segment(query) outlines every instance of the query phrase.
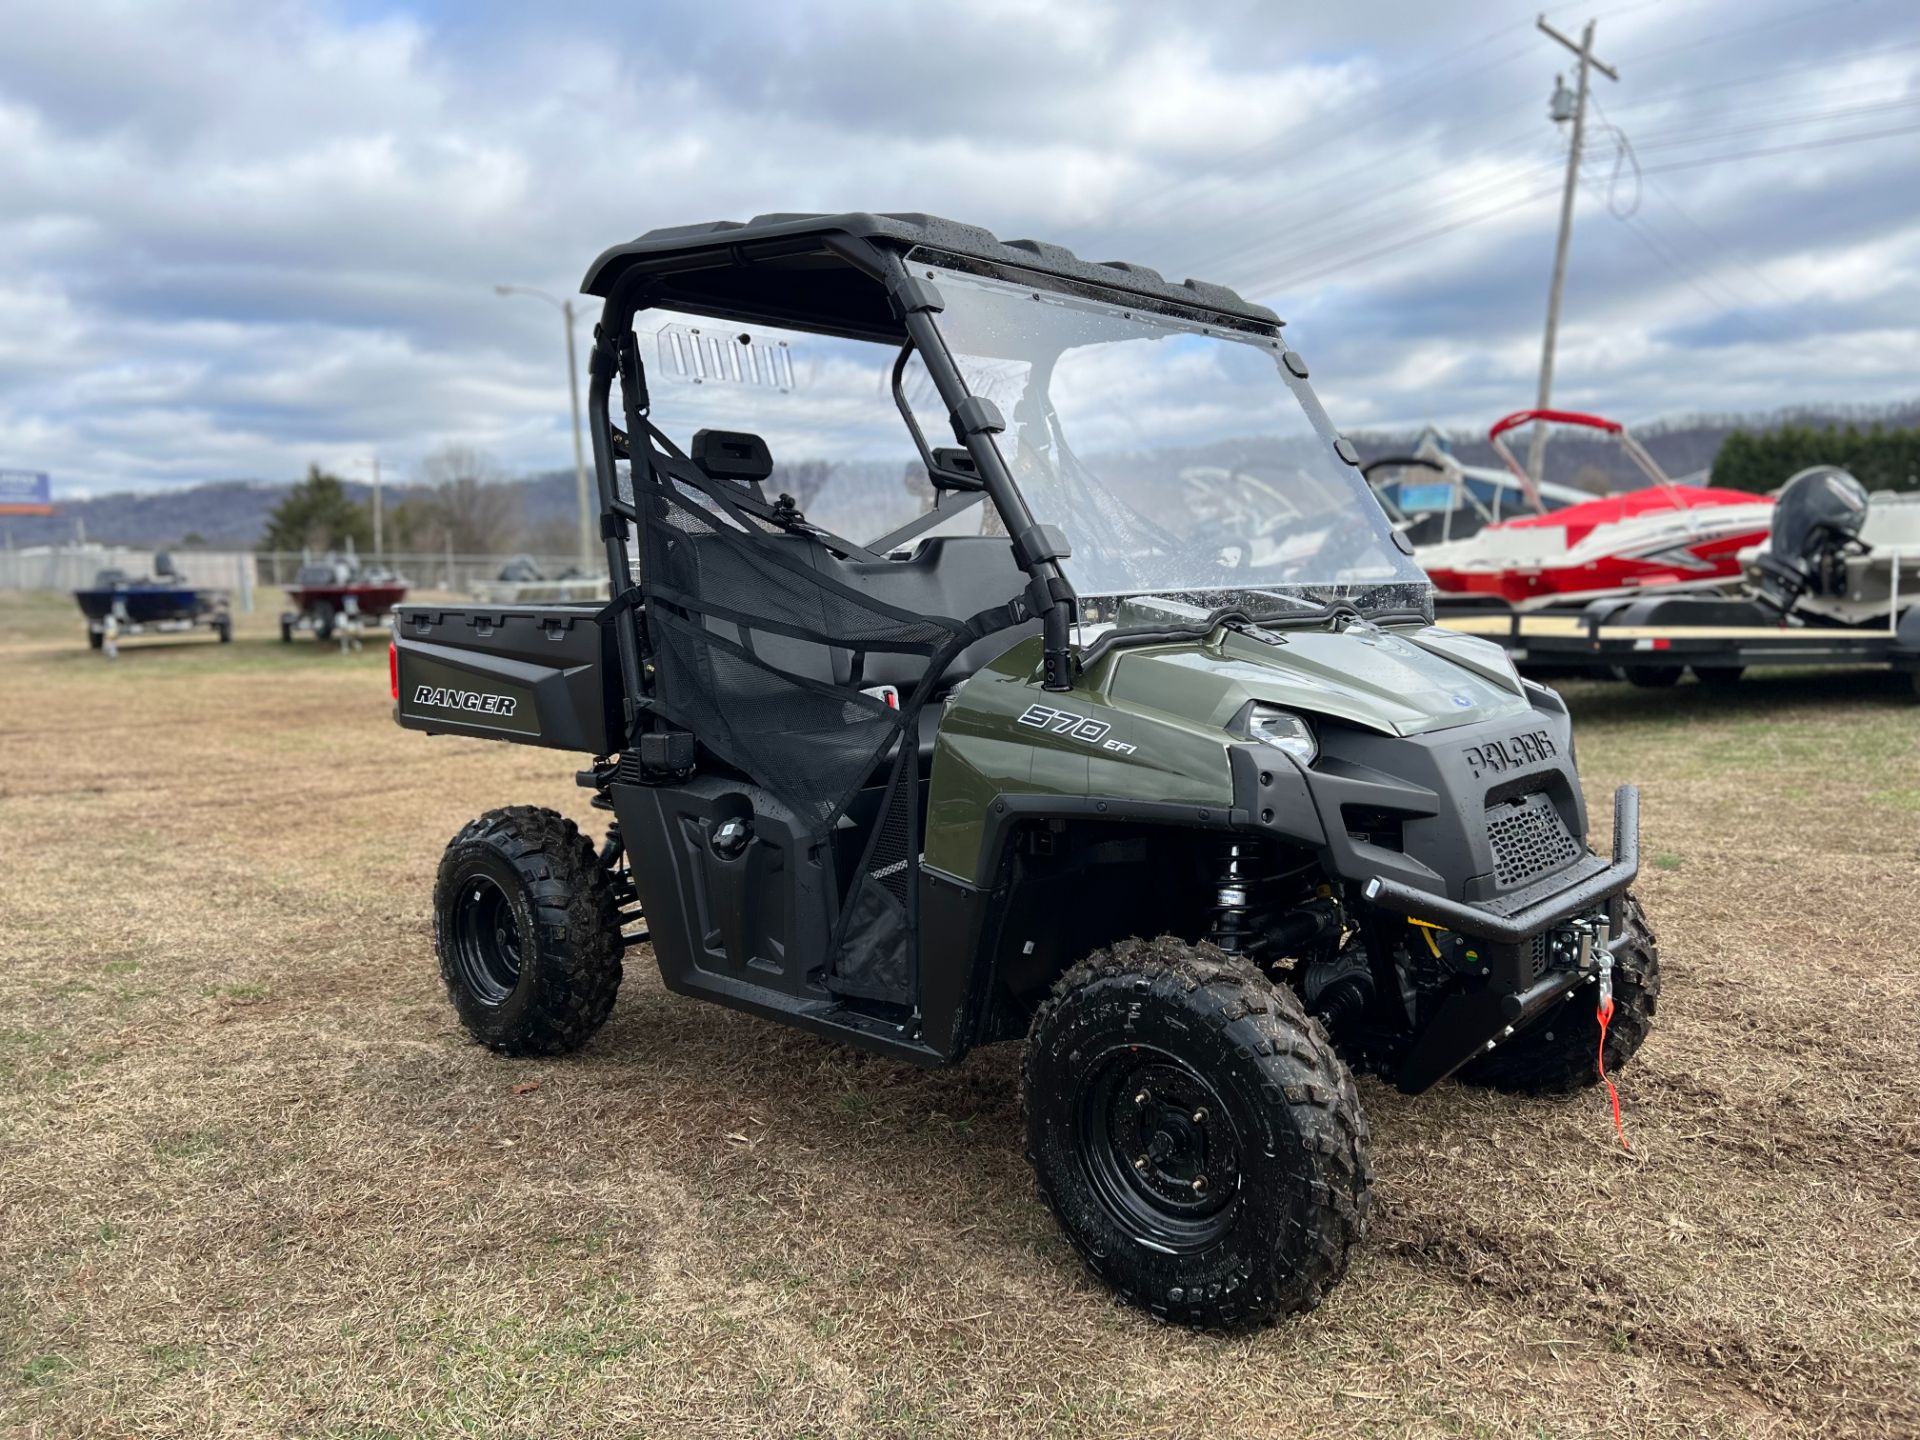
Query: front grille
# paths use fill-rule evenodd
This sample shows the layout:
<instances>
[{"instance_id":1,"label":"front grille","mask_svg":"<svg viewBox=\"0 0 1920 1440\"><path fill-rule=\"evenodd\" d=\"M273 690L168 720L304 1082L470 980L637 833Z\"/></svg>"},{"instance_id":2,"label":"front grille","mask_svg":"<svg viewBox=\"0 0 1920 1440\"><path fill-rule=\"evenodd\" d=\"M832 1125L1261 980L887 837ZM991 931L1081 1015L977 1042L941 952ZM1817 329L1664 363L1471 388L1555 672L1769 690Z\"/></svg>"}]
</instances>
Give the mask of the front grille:
<instances>
[{"instance_id":1,"label":"front grille","mask_svg":"<svg viewBox=\"0 0 1920 1440\"><path fill-rule=\"evenodd\" d=\"M1528 957L1531 976L1537 979L1545 971L1548 949L1548 935L1544 932L1531 939Z\"/></svg>"},{"instance_id":2,"label":"front grille","mask_svg":"<svg viewBox=\"0 0 1920 1440\"><path fill-rule=\"evenodd\" d=\"M1581 850L1547 795L1536 793L1488 810L1488 834L1491 843L1496 884L1503 889L1521 885L1564 867L1577 858Z\"/></svg>"}]
</instances>

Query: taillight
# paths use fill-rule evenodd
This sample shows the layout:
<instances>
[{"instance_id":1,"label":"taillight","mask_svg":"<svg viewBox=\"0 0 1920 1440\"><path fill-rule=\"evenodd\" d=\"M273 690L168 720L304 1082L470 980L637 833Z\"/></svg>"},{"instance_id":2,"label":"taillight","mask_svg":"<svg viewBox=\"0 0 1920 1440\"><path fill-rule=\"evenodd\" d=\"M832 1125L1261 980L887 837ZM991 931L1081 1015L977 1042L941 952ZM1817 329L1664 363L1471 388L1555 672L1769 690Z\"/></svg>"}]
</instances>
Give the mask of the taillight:
<instances>
[{"instance_id":1,"label":"taillight","mask_svg":"<svg viewBox=\"0 0 1920 1440\"><path fill-rule=\"evenodd\" d=\"M400 696L398 673L397 644L390 640L389 651L389 662L391 698L397 701Z\"/></svg>"}]
</instances>

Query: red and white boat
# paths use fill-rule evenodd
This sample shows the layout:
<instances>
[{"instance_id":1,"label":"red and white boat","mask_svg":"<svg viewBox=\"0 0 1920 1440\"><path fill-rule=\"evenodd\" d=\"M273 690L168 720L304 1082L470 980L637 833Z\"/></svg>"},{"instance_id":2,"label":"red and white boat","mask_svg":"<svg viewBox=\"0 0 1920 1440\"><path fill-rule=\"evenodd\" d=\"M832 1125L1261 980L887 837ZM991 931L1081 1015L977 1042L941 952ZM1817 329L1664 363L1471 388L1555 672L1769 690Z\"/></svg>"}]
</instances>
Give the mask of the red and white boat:
<instances>
[{"instance_id":1,"label":"red and white boat","mask_svg":"<svg viewBox=\"0 0 1920 1440\"><path fill-rule=\"evenodd\" d=\"M1737 589L1743 576L1738 552L1767 540L1773 505L1771 498L1734 490L1676 484L1619 422L1582 412L1525 409L1500 419L1488 433L1495 450L1519 481L1536 513L1486 526L1468 539L1422 548L1416 553L1442 599L1501 601L1518 610L1643 594ZM1613 435L1651 485L1551 510L1542 503L1537 486L1501 438L1514 429L1535 422L1593 428Z\"/></svg>"}]
</instances>

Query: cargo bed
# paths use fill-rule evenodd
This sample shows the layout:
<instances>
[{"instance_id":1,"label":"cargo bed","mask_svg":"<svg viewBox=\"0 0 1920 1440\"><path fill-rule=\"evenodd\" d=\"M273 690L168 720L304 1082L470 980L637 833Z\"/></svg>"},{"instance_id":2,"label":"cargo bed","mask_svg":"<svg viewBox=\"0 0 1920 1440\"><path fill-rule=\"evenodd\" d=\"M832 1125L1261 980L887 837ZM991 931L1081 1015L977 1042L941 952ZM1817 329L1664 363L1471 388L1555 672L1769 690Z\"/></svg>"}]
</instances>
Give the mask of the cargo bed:
<instances>
[{"instance_id":1,"label":"cargo bed","mask_svg":"<svg viewBox=\"0 0 1920 1440\"><path fill-rule=\"evenodd\" d=\"M615 629L599 604L555 603L511 606L402 605L393 619L395 719L401 726L431 733L464 734L600 755L618 750L622 736Z\"/></svg>"}]
</instances>

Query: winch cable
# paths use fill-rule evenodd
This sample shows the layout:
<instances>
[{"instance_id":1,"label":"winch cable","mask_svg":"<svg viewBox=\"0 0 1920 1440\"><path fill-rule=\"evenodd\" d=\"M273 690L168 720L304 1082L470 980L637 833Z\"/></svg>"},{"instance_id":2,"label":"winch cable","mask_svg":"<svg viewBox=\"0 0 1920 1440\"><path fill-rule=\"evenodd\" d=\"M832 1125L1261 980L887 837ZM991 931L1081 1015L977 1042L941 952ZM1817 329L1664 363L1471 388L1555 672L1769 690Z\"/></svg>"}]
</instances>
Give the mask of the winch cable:
<instances>
[{"instance_id":1,"label":"winch cable","mask_svg":"<svg viewBox=\"0 0 1920 1440\"><path fill-rule=\"evenodd\" d=\"M1606 1086L1610 1101L1613 1121L1622 1146L1629 1154L1633 1153L1625 1135L1619 1098L1616 1087L1606 1072L1605 1059L1605 1047L1608 1027L1613 1014L1613 1003L1609 970L1603 970L1601 980L1601 995L1596 1011L1599 1028L1597 1059L1599 1076Z\"/></svg>"}]
</instances>

